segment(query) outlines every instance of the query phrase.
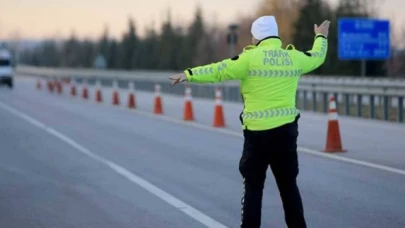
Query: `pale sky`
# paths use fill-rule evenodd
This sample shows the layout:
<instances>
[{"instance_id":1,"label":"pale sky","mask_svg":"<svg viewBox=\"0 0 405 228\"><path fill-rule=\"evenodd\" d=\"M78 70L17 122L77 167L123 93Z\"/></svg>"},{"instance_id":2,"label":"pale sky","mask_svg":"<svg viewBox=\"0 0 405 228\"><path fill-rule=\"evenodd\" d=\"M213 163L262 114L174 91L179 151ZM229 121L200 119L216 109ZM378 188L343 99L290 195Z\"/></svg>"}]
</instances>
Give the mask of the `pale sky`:
<instances>
[{"instance_id":1,"label":"pale sky","mask_svg":"<svg viewBox=\"0 0 405 228\"><path fill-rule=\"evenodd\" d=\"M215 23L224 26L243 14L249 14L254 11L261 0L140 0L0 0L0 39L6 39L17 36L21 38L39 39L44 38L60 38L69 36L73 29L79 38L94 38L99 37L105 24L109 24L110 34L115 37L120 37L125 30L126 32L128 16L130 15L135 19L137 27L139 33L143 33L145 27L154 21L157 28L165 18L167 9L170 5L174 23L179 24L188 24L194 15L196 5L200 3L206 20L211 23ZM390 20L396 24L396 28L405 23L405 16L402 11L405 7L405 0L381 0L381 16ZM331 0L329 1L335 2L338 0Z\"/></svg>"}]
</instances>

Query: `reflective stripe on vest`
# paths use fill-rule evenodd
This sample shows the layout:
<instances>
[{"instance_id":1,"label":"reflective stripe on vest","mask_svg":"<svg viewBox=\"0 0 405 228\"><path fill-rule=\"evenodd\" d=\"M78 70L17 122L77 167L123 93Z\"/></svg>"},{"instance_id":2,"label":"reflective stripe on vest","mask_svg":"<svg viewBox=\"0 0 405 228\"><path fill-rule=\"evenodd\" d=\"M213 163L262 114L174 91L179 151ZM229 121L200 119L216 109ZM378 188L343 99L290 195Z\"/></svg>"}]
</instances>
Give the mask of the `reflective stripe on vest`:
<instances>
[{"instance_id":1,"label":"reflective stripe on vest","mask_svg":"<svg viewBox=\"0 0 405 228\"><path fill-rule=\"evenodd\" d=\"M299 114L299 110L295 108L281 108L277 109L272 109L257 111L249 112L245 112L242 114L242 118L247 120L250 119L260 119L265 118L280 117L295 116Z\"/></svg>"},{"instance_id":2,"label":"reflective stripe on vest","mask_svg":"<svg viewBox=\"0 0 405 228\"><path fill-rule=\"evenodd\" d=\"M322 42L322 44L321 51L319 52L313 52L311 53L313 57L318 57L322 56L326 54L326 50L327 46L326 42Z\"/></svg>"},{"instance_id":3,"label":"reflective stripe on vest","mask_svg":"<svg viewBox=\"0 0 405 228\"><path fill-rule=\"evenodd\" d=\"M298 77L302 74L302 70L298 69L294 70L250 70L249 69L248 76L253 77Z\"/></svg>"},{"instance_id":4,"label":"reflective stripe on vest","mask_svg":"<svg viewBox=\"0 0 405 228\"><path fill-rule=\"evenodd\" d=\"M203 75L214 74L214 68L209 66L204 66L206 67L202 67L198 69L196 69L192 71L193 75ZM217 70L220 71L224 70L227 66L227 64L226 63L222 63L218 65Z\"/></svg>"}]
</instances>

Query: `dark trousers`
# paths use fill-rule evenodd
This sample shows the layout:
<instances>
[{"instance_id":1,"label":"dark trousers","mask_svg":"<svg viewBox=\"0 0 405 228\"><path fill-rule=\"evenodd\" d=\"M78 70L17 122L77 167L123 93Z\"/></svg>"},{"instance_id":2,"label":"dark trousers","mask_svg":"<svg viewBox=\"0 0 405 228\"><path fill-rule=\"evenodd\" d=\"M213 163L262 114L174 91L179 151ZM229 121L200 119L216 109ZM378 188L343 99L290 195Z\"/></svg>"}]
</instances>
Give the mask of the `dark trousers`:
<instances>
[{"instance_id":1,"label":"dark trousers","mask_svg":"<svg viewBox=\"0 0 405 228\"><path fill-rule=\"evenodd\" d=\"M254 131L244 130L244 139L245 137L243 152L239 165L239 169L244 179L244 195L242 199L242 219L241 228L258 228L261 224L261 214L263 190L266 177L266 172L269 165L275 178L279 190L283 205L286 224L290 228L306 228L306 223L304 218L304 214L302 202L298 186L296 181L299 171L297 153L298 122L299 116L297 116L296 120L293 122L274 129L262 131Z\"/></svg>"}]
</instances>

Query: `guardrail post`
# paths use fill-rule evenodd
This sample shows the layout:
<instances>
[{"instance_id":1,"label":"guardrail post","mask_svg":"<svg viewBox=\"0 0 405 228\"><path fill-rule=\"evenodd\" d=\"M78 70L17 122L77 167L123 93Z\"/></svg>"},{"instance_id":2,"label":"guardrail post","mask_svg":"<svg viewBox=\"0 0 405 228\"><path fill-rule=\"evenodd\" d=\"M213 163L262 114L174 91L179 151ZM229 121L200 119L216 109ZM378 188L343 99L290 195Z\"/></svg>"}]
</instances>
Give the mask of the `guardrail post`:
<instances>
[{"instance_id":1,"label":"guardrail post","mask_svg":"<svg viewBox=\"0 0 405 228\"><path fill-rule=\"evenodd\" d=\"M307 110L307 92L305 89L303 92L303 98L302 102L303 110Z\"/></svg>"},{"instance_id":2,"label":"guardrail post","mask_svg":"<svg viewBox=\"0 0 405 228\"><path fill-rule=\"evenodd\" d=\"M358 117L362 117L362 96L361 94L357 94L357 115Z\"/></svg>"},{"instance_id":3,"label":"guardrail post","mask_svg":"<svg viewBox=\"0 0 405 228\"><path fill-rule=\"evenodd\" d=\"M402 122L400 123L404 122L404 110L403 101L403 97L399 96L401 97L398 97L398 116L397 118L398 122Z\"/></svg>"},{"instance_id":4,"label":"guardrail post","mask_svg":"<svg viewBox=\"0 0 405 228\"><path fill-rule=\"evenodd\" d=\"M199 93L198 91L199 96L201 96L203 98L207 98L207 87L209 86L205 85L198 85L199 91L198 89Z\"/></svg>"},{"instance_id":5,"label":"guardrail post","mask_svg":"<svg viewBox=\"0 0 405 228\"><path fill-rule=\"evenodd\" d=\"M190 84L190 86L193 92L193 96L196 96L194 95L195 93L197 97L201 97L202 96L201 93L201 86L196 85L192 84Z\"/></svg>"},{"instance_id":6,"label":"guardrail post","mask_svg":"<svg viewBox=\"0 0 405 228\"><path fill-rule=\"evenodd\" d=\"M375 118L375 97L374 95L370 95L369 97L370 105L369 110L370 114L370 118L373 119Z\"/></svg>"},{"instance_id":7,"label":"guardrail post","mask_svg":"<svg viewBox=\"0 0 405 228\"><path fill-rule=\"evenodd\" d=\"M230 92L229 87L224 87L223 86L222 91L224 91L223 94L223 98L222 96L223 101L232 101L230 94Z\"/></svg>"},{"instance_id":8,"label":"guardrail post","mask_svg":"<svg viewBox=\"0 0 405 228\"><path fill-rule=\"evenodd\" d=\"M329 106L328 92L323 92L323 112L326 113L328 112ZM336 101L336 96L335 99Z\"/></svg>"},{"instance_id":9,"label":"guardrail post","mask_svg":"<svg viewBox=\"0 0 405 228\"><path fill-rule=\"evenodd\" d=\"M235 89L237 96L237 100L238 102L242 102L242 95L241 95L239 87L236 87Z\"/></svg>"},{"instance_id":10,"label":"guardrail post","mask_svg":"<svg viewBox=\"0 0 405 228\"><path fill-rule=\"evenodd\" d=\"M312 108L315 113L317 110L317 92L315 91L313 91L312 96L313 100L312 98L313 105L313 108Z\"/></svg>"},{"instance_id":11,"label":"guardrail post","mask_svg":"<svg viewBox=\"0 0 405 228\"><path fill-rule=\"evenodd\" d=\"M345 110L345 115L350 116L350 94L344 94L344 98Z\"/></svg>"},{"instance_id":12,"label":"guardrail post","mask_svg":"<svg viewBox=\"0 0 405 228\"><path fill-rule=\"evenodd\" d=\"M384 120L388 120L389 118L389 106L388 101L389 103L389 97L386 95L384 95L383 98L383 116Z\"/></svg>"},{"instance_id":13,"label":"guardrail post","mask_svg":"<svg viewBox=\"0 0 405 228\"><path fill-rule=\"evenodd\" d=\"M197 93L199 97L204 98L206 97L205 86L203 85L197 85L195 86L199 89L197 89Z\"/></svg>"},{"instance_id":14,"label":"guardrail post","mask_svg":"<svg viewBox=\"0 0 405 228\"><path fill-rule=\"evenodd\" d=\"M335 92L334 95L336 103L336 109L339 114L339 100L338 93Z\"/></svg>"}]
</instances>

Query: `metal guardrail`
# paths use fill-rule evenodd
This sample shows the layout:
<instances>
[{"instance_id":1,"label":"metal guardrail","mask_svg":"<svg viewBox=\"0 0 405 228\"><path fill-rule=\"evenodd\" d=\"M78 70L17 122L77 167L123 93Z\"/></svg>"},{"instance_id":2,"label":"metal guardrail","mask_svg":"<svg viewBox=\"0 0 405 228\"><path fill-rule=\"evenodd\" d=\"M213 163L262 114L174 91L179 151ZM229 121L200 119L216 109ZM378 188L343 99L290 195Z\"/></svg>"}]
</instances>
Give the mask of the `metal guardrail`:
<instances>
[{"instance_id":1,"label":"metal guardrail","mask_svg":"<svg viewBox=\"0 0 405 228\"><path fill-rule=\"evenodd\" d=\"M304 76L302 75L297 93L297 107L302 110L327 113L328 109L329 96L334 95L338 104L338 111L340 115L353 116L390 121L404 122L404 112L405 80L398 79L376 78L372 79L364 78L334 77ZM122 88L128 88L128 82L132 81L136 84L136 89L146 91L154 91L154 87L157 83L161 85L162 92L177 95L184 95L184 87L181 86L171 87L168 77L175 72L149 71L118 71L104 70L44 68L23 66L18 66L15 72L20 75L40 77L47 79L71 79L78 83L83 83L84 79L89 85L94 85L96 80L100 80L103 86L111 86L114 80L118 81L118 86ZM238 102L242 102L238 82L225 82L218 85L210 84L201 85L191 84L194 97L215 99L215 87L220 86L223 91L223 98L225 101Z\"/></svg>"}]
</instances>

